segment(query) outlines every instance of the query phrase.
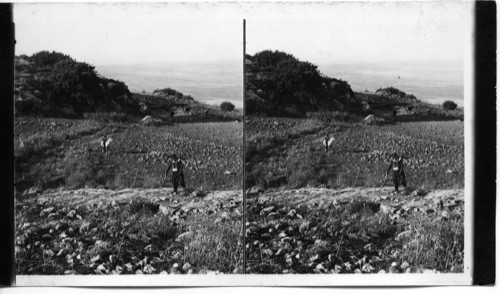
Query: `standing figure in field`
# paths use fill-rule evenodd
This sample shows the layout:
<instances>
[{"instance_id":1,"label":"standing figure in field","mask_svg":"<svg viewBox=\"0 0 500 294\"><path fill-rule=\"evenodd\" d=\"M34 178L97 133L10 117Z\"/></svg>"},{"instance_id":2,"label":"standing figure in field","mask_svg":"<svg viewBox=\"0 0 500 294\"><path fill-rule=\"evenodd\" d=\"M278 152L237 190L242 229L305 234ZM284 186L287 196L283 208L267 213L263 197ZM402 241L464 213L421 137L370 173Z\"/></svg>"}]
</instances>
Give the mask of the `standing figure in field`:
<instances>
[{"instance_id":1,"label":"standing figure in field","mask_svg":"<svg viewBox=\"0 0 500 294\"><path fill-rule=\"evenodd\" d=\"M106 153L109 149L109 145L112 140L112 138L107 138L105 134L100 141L101 149L102 153Z\"/></svg>"},{"instance_id":2,"label":"standing figure in field","mask_svg":"<svg viewBox=\"0 0 500 294\"><path fill-rule=\"evenodd\" d=\"M186 189L183 172L184 164L174 153L171 157L171 160L169 160L165 176L166 179L168 176L169 171L172 170L172 182L174 193L177 193L177 189L179 185L184 189L184 192Z\"/></svg>"},{"instance_id":3,"label":"standing figure in field","mask_svg":"<svg viewBox=\"0 0 500 294\"><path fill-rule=\"evenodd\" d=\"M392 168L393 174L393 184L394 182L395 193L397 193L399 188L400 183L406 190L406 182L404 169L403 158L398 156L397 153L394 153L387 171L388 174Z\"/></svg>"},{"instance_id":4,"label":"standing figure in field","mask_svg":"<svg viewBox=\"0 0 500 294\"><path fill-rule=\"evenodd\" d=\"M325 148L325 152L328 152L329 151L329 147L330 147L334 140L334 138L333 137L329 138L328 134L326 133L322 140L322 143Z\"/></svg>"}]
</instances>

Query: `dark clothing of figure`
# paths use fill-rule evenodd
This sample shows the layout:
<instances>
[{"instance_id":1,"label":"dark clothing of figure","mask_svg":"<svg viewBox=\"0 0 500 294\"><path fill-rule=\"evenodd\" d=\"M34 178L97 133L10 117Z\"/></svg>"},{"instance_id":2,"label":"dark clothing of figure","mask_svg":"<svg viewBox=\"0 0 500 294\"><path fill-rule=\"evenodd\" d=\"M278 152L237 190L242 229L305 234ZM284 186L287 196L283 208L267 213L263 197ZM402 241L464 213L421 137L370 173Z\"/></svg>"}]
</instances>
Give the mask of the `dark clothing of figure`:
<instances>
[{"instance_id":1,"label":"dark clothing of figure","mask_svg":"<svg viewBox=\"0 0 500 294\"><path fill-rule=\"evenodd\" d=\"M168 172L172 169L172 184L174 192L176 193L179 185L185 190L186 189L183 172L183 168L184 166L181 160L177 158L173 158L169 163L165 176L166 177L168 176Z\"/></svg>"},{"instance_id":2,"label":"dark clothing of figure","mask_svg":"<svg viewBox=\"0 0 500 294\"><path fill-rule=\"evenodd\" d=\"M107 152L107 148L106 144L107 138L105 137L104 136L101 140L101 149L102 153L106 153Z\"/></svg>"},{"instance_id":3,"label":"dark clothing of figure","mask_svg":"<svg viewBox=\"0 0 500 294\"><path fill-rule=\"evenodd\" d=\"M185 190L186 188L184 180L184 176L182 172L178 173L174 173L173 171L172 176L172 185L175 193L177 193L177 190L179 185Z\"/></svg>"},{"instance_id":4,"label":"dark clothing of figure","mask_svg":"<svg viewBox=\"0 0 500 294\"><path fill-rule=\"evenodd\" d=\"M326 135L323 139L323 144L325 148L325 152L328 152L329 147L328 145L328 141L329 139Z\"/></svg>"},{"instance_id":5,"label":"dark clothing of figure","mask_svg":"<svg viewBox=\"0 0 500 294\"><path fill-rule=\"evenodd\" d=\"M392 168L393 174L393 180L395 191L398 192L399 187L400 183L403 187L406 187L406 181L404 169L403 159L401 158L397 159L393 158L387 171L387 174Z\"/></svg>"}]
</instances>

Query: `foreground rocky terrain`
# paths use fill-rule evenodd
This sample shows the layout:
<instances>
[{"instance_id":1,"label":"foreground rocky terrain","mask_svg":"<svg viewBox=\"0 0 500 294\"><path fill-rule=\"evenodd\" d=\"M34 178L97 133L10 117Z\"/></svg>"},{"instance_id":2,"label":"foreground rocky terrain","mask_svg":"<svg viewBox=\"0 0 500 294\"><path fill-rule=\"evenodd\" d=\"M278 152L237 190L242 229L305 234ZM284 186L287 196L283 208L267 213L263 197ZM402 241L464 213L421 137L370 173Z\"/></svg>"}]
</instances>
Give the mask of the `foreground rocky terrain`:
<instances>
[{"instance_id":1,"label":"foreground rocky terrain","mask_svg":"<svg viewBox=\"0 0 500 294\"><path fill-rule=\"evenodd\" d=\"M252 273L390 273L463 272L464 240L463 224L464 218L464 193L462 189L439 190L430 191L416 190L395 194L391 193L392 188L382 188L348 188L337 190L317 188L306 188L290 190L260 191L254 189L247 195L248 217L246 225L247 272Z\"/></svg>"},{"instance_id":2,"label":"foreground rocky terrain","mask_svg":"<svg viewBox=\"0 0 500 294\"><path fill-rule=\"evenodd\" d=\"M171 189L125 189L121 190L89 189L58 191L41 194L16 201L16 257L18 274L180 274L203 273L238 273L242 271L242 247L240 239L243 231L242 212L242 191L189 191L173 194Z\"/></svg>"}]
</instances>

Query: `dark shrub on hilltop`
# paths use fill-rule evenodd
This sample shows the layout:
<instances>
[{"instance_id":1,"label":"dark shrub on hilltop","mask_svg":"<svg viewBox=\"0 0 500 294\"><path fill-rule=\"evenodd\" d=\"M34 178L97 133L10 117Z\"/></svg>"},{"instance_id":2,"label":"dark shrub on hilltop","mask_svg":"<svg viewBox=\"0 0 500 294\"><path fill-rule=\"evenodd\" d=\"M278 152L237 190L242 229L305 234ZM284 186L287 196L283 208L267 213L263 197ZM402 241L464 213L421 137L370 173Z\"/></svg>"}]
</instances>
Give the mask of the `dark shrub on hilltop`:
<instances>
[{"instance_id":1,"label":"dark shrub on hilltop","mask_svg":"<svg viewBox=\"0 0 500 294\"><path fill-rule=\"evenodd\" d=\"M376 94L389 97L390 98L403 99L416 100L416 97L412 94L408 94L396 88L392 87L387 87L385 88L380 88L376 90Z\"/></svg>"},{"instance_id":2,"label":"dark shrub on hilltop","mask_svg":"<svg viewBox=\"0 0 500 294\"><path fill-rule=\"evenodd\" d=\"M170 88L163 88L161 89L157 89L153 91L153 94L168 99L177 100L181 100L194 101L193 97L189 95L185 95L182 93Z\"/></svg>"},{"instance_id":3,"label":"dark shrub on hilltop","mask_svg":"<svg viewBox=\"0 0 500 294\"><path fill-rule=\"evenodd\" d=\"M452 101L448 100L443 103L443 109L448 110L455 110L457 108L457 104Z\"/></svg>"},{"instance_id":4,"label":"dark shrub on hilltop","mask_svg":"<svg viewBox=\"0 0 500 294\"><path fill-rule=\"evenodd\" d=\"M316 65L308 62L300 61L292 55L283 52L266 50L255 54L246 56L246 114L297 116L303 116L309 111L328 111L335 110L340 111L356 109L360 109L360 105L353 99L354 94L350 86L347 82L324 76L318 70Z\"/></svg>"},{"instance_id":5,"label":"dark shrub on hilltop","mask_svg":"<svg viewBox=\"0 0 500 294\"><path fill-rule=\"evenodd\" d=\"M231 111L235 109L235 105L229 102L222 102L220 106L220 107L222 111L227 111L225 112Z\"/></svg>"},{"instance_id":6,"label":"dark shrub on hilltop","mask_svg":"<svg viewBox=\"0 0 500 294\"><path fill-rule=\"evenodd\" d=\"M37 115L48 116L79 117L88 112L114 112L137 113L138 106L131 98L131 93L123 82L102 77L95 71L95 67L84 62L78 62L69 56L58 52L41 51L30 56L23 55L15 58L15 107L17 115Z\"/></svg>"}]
</instances>

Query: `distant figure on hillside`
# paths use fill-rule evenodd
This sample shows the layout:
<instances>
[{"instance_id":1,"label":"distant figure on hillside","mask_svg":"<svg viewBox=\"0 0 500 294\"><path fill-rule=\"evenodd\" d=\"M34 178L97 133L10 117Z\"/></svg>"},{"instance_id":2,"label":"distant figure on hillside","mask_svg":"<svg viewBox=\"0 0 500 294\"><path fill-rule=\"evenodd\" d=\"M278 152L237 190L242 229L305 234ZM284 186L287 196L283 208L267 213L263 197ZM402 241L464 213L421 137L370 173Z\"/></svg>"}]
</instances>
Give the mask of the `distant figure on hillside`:
<instances>
[{"instance_id":1,"label":"distant figure on hillside","mask_svg":"<svg viewBox=\"0 0 500 294\"><path fill-rule=\"evenodd\" d=\"M388 174L392 168L393 174L393 180L395 191L393 192L397 193L399 188L400 183L406 190L406 182L404 169L403 158L398 156L395 152L392 157L391 162L387 170Z\"/></svg>"},{"instance_id":2,"label":"distant figure on hillside","mask_svg":"<svg viewBox=\"0 0 500 294\"><path fill-rule=\"evenodd\" d=\"M395 109L393 109L393 114L392 112L394 118L395 117L397 116L397 110Z\"/></svg>"},{"instance_id":3,"label":"distant figure on hillside","mask_svg":"<svg viewBox=\"0 0 500 294\"><path fill-rule=\"evenodd\" d=\"M109 145L112 140L112 138L107 138L107 137L105 134L101 139L100 143L101 147L101 149L102 153L106 153L109 149Z\"/></svg>"},{"instance_id":4,"label":"distant figure on hillside","mask_svg":"<svg viewBox=\"0 0 500 294\"><path fill-rule=\"evenodd\" d=\"M170 111L170 118L173 119L174 118L175 112L174 111Z\"/></svg>"},{"instance_id":5,"label":"distant figure on hillside","mask_svg":"<svg viewBox=\"0 0 500 294\"><path fill-rule=\"evenodd\" d=\"M334 138L332 137L330 138L327 133L326 133L322 140L322 143L325 148L325 152L327 152L329 151L329 147L330 147L334 140Z\"/></svg>"},{"instance_id":6,"label":"distant figure on hillside","mask_svg":"<svg viewBox=\"0 0 500 294\"><path fill-rule=\"evenodd\" d=\"M169 171L172 170L172 182L174 193L177 193L178 186L180 185L184 190L185 191L186 189L183 172L184 164L180 158L178 158L174 153L170 158L172 159L168 161L167 169L165 174L165 178L169 177L168 176Z\"/></svg>"}]
</instances>

